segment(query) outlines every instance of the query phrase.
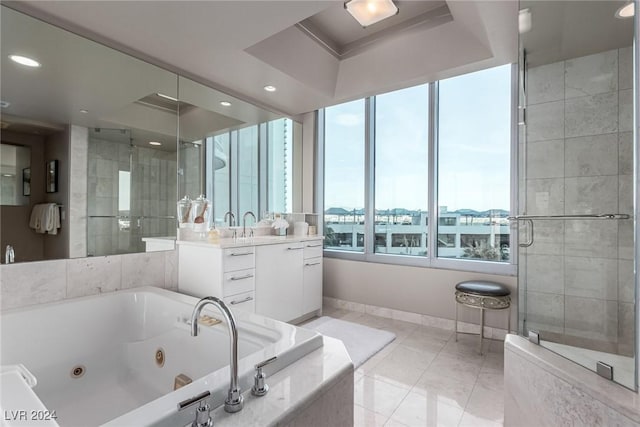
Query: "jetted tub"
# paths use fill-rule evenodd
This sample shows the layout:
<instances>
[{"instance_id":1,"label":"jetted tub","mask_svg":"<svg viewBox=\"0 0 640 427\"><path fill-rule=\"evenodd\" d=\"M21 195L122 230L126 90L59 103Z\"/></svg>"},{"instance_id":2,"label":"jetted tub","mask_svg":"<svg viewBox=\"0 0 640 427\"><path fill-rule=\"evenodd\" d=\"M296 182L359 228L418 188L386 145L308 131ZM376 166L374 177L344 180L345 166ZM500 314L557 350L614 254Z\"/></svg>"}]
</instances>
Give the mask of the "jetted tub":
<instances>
[{"instance_id":1,"label":"jetted tub","mask_svg":"<svg viewBox=\"0 0 640 427\"><path fill-rule=\"evenodd\" d=\"M3 312L0 320L1 336L0 360L3 365L24 365L38 380L33 390L49 412L54 410L59 426L136 426L160 424L169 417L175 421L178 403L208 390L213 392L209 402L213 408L223 404L229 384L229 353L230 339L225 323L205 327L201 322L199 337L192 337L187 322L198 299L158 288L145 287ZM240 386L244 393L251 388L254 364L276 355L278 359L270 367L269 372L274 373L322 346L322 337L317 333L239 310L234 312L238 325ZM194 382L174 391L174 382L179 374L191 378ZM224 319L215 307L207 306L202 313L220 319ZM2 408L2 413L14 416L17 410L29 411L33 408ZM193 407L184 411L185 424L195 419ZM13 393L3 386L2 394Z\"/></svg>"}]
</instances>

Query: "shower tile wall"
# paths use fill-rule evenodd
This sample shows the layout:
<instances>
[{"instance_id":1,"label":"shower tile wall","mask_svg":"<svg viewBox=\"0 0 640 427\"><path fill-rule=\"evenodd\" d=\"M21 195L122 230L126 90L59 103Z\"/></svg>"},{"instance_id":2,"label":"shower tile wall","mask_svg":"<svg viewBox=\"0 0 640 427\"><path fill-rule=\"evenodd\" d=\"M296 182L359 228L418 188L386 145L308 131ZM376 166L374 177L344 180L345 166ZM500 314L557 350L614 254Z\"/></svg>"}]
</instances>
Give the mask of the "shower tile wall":
<instances>
[{"instance_id":1,"label":"shower tile wall","mask_svg":"<svg viewBox=\"0 0 640 427\"><path fill-rule=\"evenodd\" d=\"M155 236L175 236L176 220L157 218L164 216L175 216L176 190L176 152L168 152L140 147L131 148L128 144L117 143L91 138L89 143L88 166L88 210L89 220L87 238L88 255L107 255L145 251L145 245L140 238ZM130 210L119 211L119 171L131 171ZM130 220L111 218L91 218L91 216L117 216L131 216Z\"/></svg>"},{"instance_id":2,"label":"shower tile wall","mask_svg":"<svg viewBox=\"0 0 640 427\"><path fill-rule=\"evenodd\" d=\"M561 215L615 213L633 214L632 195L632 48L624 48L531 68L527 75L527 126L526 145L526 178L526 213L530 215ZM526 313L528 329L537 329L554 341L628 355L633 354L633 220L612 221L594 220L536 220L534 245L526 249Z\"/></svg>"}]
</instances>

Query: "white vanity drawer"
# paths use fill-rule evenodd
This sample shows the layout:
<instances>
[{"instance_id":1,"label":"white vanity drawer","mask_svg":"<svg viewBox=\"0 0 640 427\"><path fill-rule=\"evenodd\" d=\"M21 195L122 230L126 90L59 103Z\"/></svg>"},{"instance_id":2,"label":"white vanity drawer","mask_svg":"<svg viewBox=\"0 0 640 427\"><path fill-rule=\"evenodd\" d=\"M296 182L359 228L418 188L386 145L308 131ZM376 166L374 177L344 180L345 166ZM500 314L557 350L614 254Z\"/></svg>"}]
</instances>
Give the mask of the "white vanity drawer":
<instances>
[{"instance_id":1,"label":"white vanity drawer","mask_svg":"<svg viewBox=\"0 0 640 427\"><path fill-rule=\"evenodd\" d=\"M254 247L241 247L239 248L225 249L223 253L223 268L224 272L228 272L233 271L254 268L255 264L255 260Z\"/></svg>"},{"instance_id":2,"label":"white vanity drawer","mask_svg":"<svg viewBox=\"0 0 640 427\"><path fill-rule=\"evenodd\" d=\"M240 270L223 274L223 296L225 297L255 290L255 270L253 269Z\"/></svg>"},{"instance_id":3,"label":"white vanity drawer","mask_svg":"<svg viewBox=\"0 0 640 427\"><path fill-rule=\"evenodd\" d=\"M320 257L323 255L323 240L315 240L311 241L304 241L304 259Z\"/></svg>"},{"instance_id":4,"label":"white vanity drawer","mask_svg":"<svg viewBox=\"0 0 640 427\"><path fill-rule=\"evenodd\" d=\"M228 305L232 309L238 308L247 311L251 312L255 312L255 293L252 291L245 293L227 297L223 298L224 303Z\"/></svg>"}]
</instances>

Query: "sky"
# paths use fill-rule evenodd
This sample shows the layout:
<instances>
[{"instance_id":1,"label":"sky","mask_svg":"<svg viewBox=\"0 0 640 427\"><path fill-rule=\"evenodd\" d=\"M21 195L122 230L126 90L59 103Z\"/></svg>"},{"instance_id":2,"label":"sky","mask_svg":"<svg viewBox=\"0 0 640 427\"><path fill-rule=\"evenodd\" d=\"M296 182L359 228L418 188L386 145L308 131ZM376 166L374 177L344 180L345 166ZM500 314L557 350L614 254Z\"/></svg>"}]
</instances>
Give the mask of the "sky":
<instances>
[{"instance_id":1,"label":"sky","mask_svg":"<svg viewBox=\"0 0 640 427\"><path fill-rule=\"evenodd\" d=\"M438 206L447 206L449 211L465 208L478 210L499 209L509 210L510 163L511 65L499 67L440 81L439 88ZM428 151L428 85L422 85L376 96L375 199L376 209L402 208L427 211ZM336 207L351 209L364 208L364 99L326 108L325 121L325 208Z\"/></svg>"}]
</instances>

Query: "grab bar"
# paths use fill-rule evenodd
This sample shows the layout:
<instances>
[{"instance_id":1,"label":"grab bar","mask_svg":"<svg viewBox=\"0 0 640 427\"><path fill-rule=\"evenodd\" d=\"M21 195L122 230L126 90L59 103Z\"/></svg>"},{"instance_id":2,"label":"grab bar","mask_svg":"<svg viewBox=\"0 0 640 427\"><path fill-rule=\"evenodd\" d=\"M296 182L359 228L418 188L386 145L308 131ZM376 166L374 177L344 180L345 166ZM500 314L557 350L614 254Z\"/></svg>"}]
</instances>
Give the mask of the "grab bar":
<instances>
[{"instance_id":1,"label":"grab bar","mask_svg":"<svg viewBox=\"0 0 640 427\"><path fill-rule=\"evenodd\" d=\"M609 213L607 214L592 214L570 215L524 215L510 216L506 218L509 220L554 220L558 219L563 220L592 219L617 220L621 220L630 219L630 215L626 214L617 214Z\"/></svg>"}]
</instances>

